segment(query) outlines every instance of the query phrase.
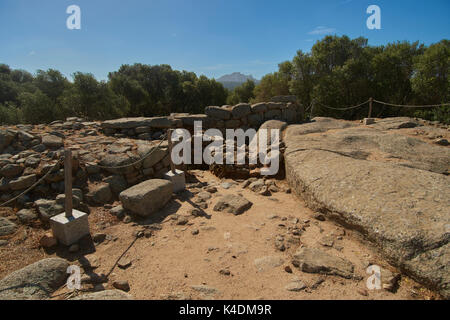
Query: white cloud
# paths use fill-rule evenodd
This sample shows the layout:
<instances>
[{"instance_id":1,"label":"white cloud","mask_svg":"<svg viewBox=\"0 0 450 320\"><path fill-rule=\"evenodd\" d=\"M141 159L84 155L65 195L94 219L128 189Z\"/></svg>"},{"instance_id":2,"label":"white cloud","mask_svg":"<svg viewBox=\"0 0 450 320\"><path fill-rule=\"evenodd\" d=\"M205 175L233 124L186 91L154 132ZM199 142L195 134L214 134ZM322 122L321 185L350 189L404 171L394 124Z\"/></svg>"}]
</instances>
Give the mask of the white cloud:
<instances>
[{"instance_id":1,"label":"white cloud","mask_svg":"<svg viewBox=\"0 0 450 320\"><path fill-rule=\"evenodd\" d=\"M328 27L322 26L318 26L313 30L309 32L308 33L308 34L313 35L322 35L332 33L336 31L336 30L337 29Z\"/></svg>"}]
</instances>

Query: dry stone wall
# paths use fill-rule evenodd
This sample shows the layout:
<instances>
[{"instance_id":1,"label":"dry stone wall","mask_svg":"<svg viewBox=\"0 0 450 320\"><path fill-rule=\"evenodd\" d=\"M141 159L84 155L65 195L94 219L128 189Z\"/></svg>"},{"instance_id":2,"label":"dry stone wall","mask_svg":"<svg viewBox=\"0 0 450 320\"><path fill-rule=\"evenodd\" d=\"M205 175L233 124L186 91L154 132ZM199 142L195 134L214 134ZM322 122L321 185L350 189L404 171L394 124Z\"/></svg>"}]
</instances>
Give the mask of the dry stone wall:
<instances>
[{"instance_id":1,"label":"dry stone wall","mask_svg":"<svg viewBox=\"0 0 450 320\"><path fill-rule=\"evenodd\" d=\"M269 102L250 105L242 103L232 106L211 106L205 108L205 114L172 114L166 117L143 117L118 119L101 122L88 122L76 117L67 118L66 121L55 121L47 125L30 125L2 126L0 130L0 204L18 196L42 178L53 168L52 172L34 188L7 205L13 207L35 209L37 215L44 220L64 210L64 169L61 163L54 167L63 158L64 148L70 147L73 152L73 166L74 208L89 212L88 204L92 206L113 202L121 191L148 179L161 177L168 171L170 166L167 141L162 141L168 128L186 128L192 131L195 121L202 121L203 129L214 128L222 129L235 128L259 128L265 121L275 119L290 123L301 122L303 118L303 111L292 96L276 97ZM253 168L246 166L240 169L247 176ZM148 156L151 150L155 150Z\"/></svg>"},{"instance_id":2,"label":"dry stone wall","mask_svg":"<svg viewBox=\"0 0 450 320\"><path fill-rule=\"evenodd\" d=\"M126 118L104 121L101 126L105 134L114 136L118 138L129 137L145 140L159 139L167 128L180 128L193 129L194 121L202 121L202 129L215 128L224 130L229 129L243 128L241 129L253 128L258 129L266 120L280 120L289 123L298 123L303 121L304 117L304 110L302 106L296 103L296 96L280 96L274 98L269 102L263 102L251 105L246 103L242 103L232 106L227 105L221 106L209 106L205 108L205 114L174 113L166 117L147 117Z\"/></svg>"}]
</instances>

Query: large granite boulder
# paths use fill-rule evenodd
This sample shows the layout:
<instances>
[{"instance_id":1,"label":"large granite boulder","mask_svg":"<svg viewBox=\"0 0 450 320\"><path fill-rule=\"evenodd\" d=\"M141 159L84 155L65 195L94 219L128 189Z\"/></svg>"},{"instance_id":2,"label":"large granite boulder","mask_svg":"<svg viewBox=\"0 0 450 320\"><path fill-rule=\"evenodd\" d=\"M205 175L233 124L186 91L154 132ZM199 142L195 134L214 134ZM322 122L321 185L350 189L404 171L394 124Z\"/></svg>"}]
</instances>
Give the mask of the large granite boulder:
<instances>
[{"instance_id":1,"label":"large granite boulder","mask_svg":"<svg viewBox=\"0 0 450 320\"><path fill-rule=\"evenodd\" d=\"M119 197L122 203L124 209L130 210L132 212L143 217L149 216L153 214L163 207L171 198L172 195L173 185L171 181L160 179L150 179L125 190L120 193Z\"/></svg>"},{"instance_id":2,"label":"large granite boulder","mask_svg":"<svg viewBox=\"0 0 450 320\"><path fill-rule=\"evenodd\" d=\"M47 299L57 289L64 284L68 276L67 269L69 264L66 260L59 258L47 258L34 263L12 273L0 280L0 300L28 300Z\"/></svg>"},{"instance_id":3,"label":"large granite boulder","mask_svg":"<svg viewBox=\"0 0 450 320\"><path fill-rule=\"evenodd\" d=\"M62 138L58 136L51 134L47 134L49 135L44 135L42 138L42 145L43 143L46 147L54 149L59 148L64 146L64 143Z\"/></svg>"},{"instance_id":4,"label":"large granite boulder","mask_svg":"<svg viewBox=\"0 0 450 320\"><path fill-rule=\"evenodd\" d=\"M410 137L403 136L388 129L389 133L368 127L348 128L357 126L353 123L326 118L313 123L288 127L284 139L287 148L285 154L287 179L294 190L303 197L311 208L325 213L330 217L342 222L346 225L360 231L379 246L386 257L409 275L432 288L436 289L446 298L450 298L450 243L450 176L438 173L444 171L445 163L450 163L449 151L446 147L434 146Z\"/></svg>"},{"instance_id":5,"label":"large granite boulder","mask_svg":"<svg viewBox=\"0 0 450 320\"><path fill-rule=\"evenodd\" d=\"M216 106L210 106L205 108L205 114L208 116L221 120L229 120L232 116L231 110L224 108L223 108Z\"/></svg>"}]
</instances>

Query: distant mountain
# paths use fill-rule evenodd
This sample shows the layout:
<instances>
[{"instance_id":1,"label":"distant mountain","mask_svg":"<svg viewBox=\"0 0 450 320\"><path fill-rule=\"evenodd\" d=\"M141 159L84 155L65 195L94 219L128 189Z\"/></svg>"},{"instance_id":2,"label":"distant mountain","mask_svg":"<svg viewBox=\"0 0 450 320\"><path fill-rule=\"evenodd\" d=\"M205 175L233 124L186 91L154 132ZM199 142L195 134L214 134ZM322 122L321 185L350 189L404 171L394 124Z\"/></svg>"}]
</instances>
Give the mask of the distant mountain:
<instances>
[{"instance_id":1,"label":"distant mountain","mask_svg":"<svg viewBox=\"0 0 450 320\"><path fill-rule=\"evenodd\" d=\"M226 75L223 76L217 79L217 81L223 84L225 88L229 89L231 90L240 85L244 83L248 80L254 81L256 85L257 84L259 83L259 80L257 80L251 75L245 75L239 72L234 72L234 73Z\"/></svg>"}]
</instances>

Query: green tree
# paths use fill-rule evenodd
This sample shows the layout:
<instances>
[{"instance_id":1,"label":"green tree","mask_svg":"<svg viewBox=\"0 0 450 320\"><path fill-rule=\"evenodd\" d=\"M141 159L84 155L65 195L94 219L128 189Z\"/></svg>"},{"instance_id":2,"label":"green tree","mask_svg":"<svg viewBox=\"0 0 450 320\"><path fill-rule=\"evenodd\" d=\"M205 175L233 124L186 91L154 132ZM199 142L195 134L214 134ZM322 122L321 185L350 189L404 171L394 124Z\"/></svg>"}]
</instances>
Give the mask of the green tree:
<instances>
[{"instance_id":1,"label":"green tree","mask_svg":"<svg viewBox=\"0 0 450 320\"><path fill-rule=\"evenodd\" d=\"M244 83L233 90L227 100L227 104L234 105L240 103L247 103L251 101L251 99L254 99L255 97L254 91L255 87L255 82L249 79Z\"/></svg>"}]
</instances>

